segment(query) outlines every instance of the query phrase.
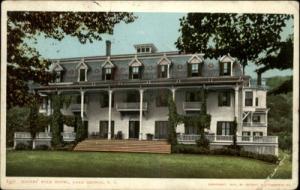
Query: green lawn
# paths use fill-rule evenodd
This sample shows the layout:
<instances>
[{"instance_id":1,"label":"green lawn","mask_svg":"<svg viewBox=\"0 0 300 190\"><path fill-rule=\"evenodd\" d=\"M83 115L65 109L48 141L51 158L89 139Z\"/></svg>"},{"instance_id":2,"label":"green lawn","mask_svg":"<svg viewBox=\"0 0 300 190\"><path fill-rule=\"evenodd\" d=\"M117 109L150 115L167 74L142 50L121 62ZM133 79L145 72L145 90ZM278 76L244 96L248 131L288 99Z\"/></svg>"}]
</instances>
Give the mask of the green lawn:
<instances>
[{"instance_id":1,"label":"green lawn","mask_svg":"<svg viewBox=\"0 0 300 190\"><path fill-rule=\"evenodd\" d=\"M278 169L275 174L272 178L275 179L291 179L292 177L292 161L291 157L292 155L282 151L280 151L279 154L279 158L282 159L283 159L284 156L285 158L282 162L278 167Z\"/></svg>"},{"instance_id":2,"label":"green lawn","mask_svg":"<svg viewBox=\"0 0 300 190\"><path fill-rule=\"evenodd\" d=\"M181 154L154 154L132 153L115 153L93 152L76 152L54 151L7 151L7 176L20 176L75 177L148 177L198 178L265 178L270 175L277 165L256 160L238 157L222 156L195 155Z\"/></svg>"}]
</instances>

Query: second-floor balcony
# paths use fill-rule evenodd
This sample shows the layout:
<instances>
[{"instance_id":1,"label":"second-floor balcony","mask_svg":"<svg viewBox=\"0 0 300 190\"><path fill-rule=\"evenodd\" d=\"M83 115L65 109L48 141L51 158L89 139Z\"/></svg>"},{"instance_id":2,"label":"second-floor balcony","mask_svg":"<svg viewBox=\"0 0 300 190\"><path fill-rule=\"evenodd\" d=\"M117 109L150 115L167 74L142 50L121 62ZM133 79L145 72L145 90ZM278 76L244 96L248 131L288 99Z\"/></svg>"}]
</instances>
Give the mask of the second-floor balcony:
<instances>
[{"instance_id":1,"label":"second-floor balcony","mask_svg":"<svg viewBox=\"0 0 300 190\"><path fill-rule=\"evenodd\" d=\"M140 109L140 102L120 102L116 104L116 107L117 111L139 111ZM143 102L142 112L143 111L147 111L148 106L147 102Z\"/></svg>"},{"instance_id":2,"label":"second-floor balcony","mask_svg":"<svg viewBox=\"0 0 300 190\"><path fill-rule=\"evenodd\" d=\"M242 125L244 127L267 127L267 123L263 122L243 122Z\"/></svg>"},{"instance_id":3,"label":"second-floor balcony","mask_svg":"<svg viewBox=\"0 0 300 190\"><path fill-rule=\"evenodd\" d=\"M183 102L183 110L186 111L199 111L201 110L201 106L202 102Z\"/></svg>"},{"instance_id":4,"label":"second-floor balcony","mask_svg":"<svg viewBox=\"0 0 300 190\"><path fill-rule=\"evenodd\" d=\"M71 107L69 107L72 112L81 112L81 104L79 103L74 103L69 106ZM87 110L87 104L83 104L83 112L85 113Z\"/></svg>"}]
</instances>

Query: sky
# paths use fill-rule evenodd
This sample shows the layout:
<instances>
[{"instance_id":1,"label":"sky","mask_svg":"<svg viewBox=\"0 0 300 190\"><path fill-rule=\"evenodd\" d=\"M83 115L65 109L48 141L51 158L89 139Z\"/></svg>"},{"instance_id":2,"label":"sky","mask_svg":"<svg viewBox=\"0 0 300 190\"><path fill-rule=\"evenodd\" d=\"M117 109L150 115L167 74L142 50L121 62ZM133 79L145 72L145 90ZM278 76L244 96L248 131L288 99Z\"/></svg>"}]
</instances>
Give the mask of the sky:
<instances>
[{"instance_id":1,"label":"sky","mask_svg":"<svg viewBox=\"0 0 300 190\"><path fill-rule=\"evenodd\" d=\"M38 38L38 43L33 45L40 53L45 58L54 59L63 58L96 56L105 55L105 41L109 39L112 43L111 52L112 55L117 54L122 54L135 53L134 44L152 43L157 47L158 51L176 51L177 49L174 43L175 43L180 35L179 29L180 27L180 23L179 19L186 15L186 13L133 13L138 17L134 22L129 24L122 23L116 24L113 35L105 34L102 35L102 41L95 41L91 43L82 44L75 38L67 36L61 42L53 39L46 39L42 36ZM277 69L268 71L263 74L263 77L279 76L292 75L292 70L279 71ZM293 32L292 21L290 21L282 33L282 38L285 38ZM246 67L246 74L254 78L257 76L254 72L256 68L254 64L251 64Z\"/></svg>"}]
</instances>

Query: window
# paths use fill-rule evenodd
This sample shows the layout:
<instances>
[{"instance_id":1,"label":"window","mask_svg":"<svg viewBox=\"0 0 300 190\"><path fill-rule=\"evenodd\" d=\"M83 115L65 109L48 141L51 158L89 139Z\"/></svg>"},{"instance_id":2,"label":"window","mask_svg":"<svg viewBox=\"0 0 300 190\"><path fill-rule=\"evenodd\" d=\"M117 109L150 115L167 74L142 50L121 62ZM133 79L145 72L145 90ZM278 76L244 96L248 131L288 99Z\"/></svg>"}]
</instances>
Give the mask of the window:
<instances>
[{"instance_id":1,"label":"window","mask_svg":"<svg viewBox=\"0 0 300 190\"><path fill-rule=\"evenodd\" d=\"M201 73L200 64L194 63L192 64L188 64L188 76L190 77L197 76L201 76Z\"/></svg>"},{"instance_id":2,"label":"window","mask_svg":"<svg viewBox=\"0 0 300 190\"><path fill-rule=\"evenodd\" d=\"M221 92L220 94L219 92L218 99L218 106L221 107L230 106L231 102L230 104L230 97L231 99L230 94L230 92Z\"/></svg>"},{"instance_id":3,"label":"window","mask_svg":"<svg viewBox=\"0 0 300 190\"><path fill-rule=\"evenodd\" d=\"M111 80L112 78L112 68L105 68L105 80Z\"/></svg>"},{"instance_id":4,"label":"window","mask_svg":"<svg viewBox=\"0 0 300 190\"><path fill-rule=\"evenodd\" d=\"M233 122L219 121L217 123L217 135L221 135L225 136L229 135L233 135Z\"/></svg>"},{"instance_id":5,"label":"window","mask_svg":"<svg viewBox=\"0 0 300 190\"><path fill-rule=\"evenodd\" d=\"M140 53L141 51L141 49L139 48L137 48L137 52Z\"/></svg>"},{"instance_id":6,"label":"window","mask_svg":"<svg viewBox=\"0 0 300 190\"><path fill-rule=\"evenodd\" d=\"M199 134L199 130L197 126L188 124L185 124L185 134Z\"/></svg>"},{"instance_id":7,"label":"window","mask_svg":"<svg viewBox=\"0 0 300 190\"><path fill-rule=\"evenodd\" d=\"M145 52L150 52L150 48L146 47L148 48L144 48L146 49Z\"/></svg>"},{"instance_id":8,"label":"window","mask_svg":"<svg viewBox=\"0 0 300 190\"><path fill-rule=\"evenodd\" d=\"M168 105L168 98L170 94L168 91L162 90L163 91L159 91L156 97L156 106L159 107L167 107Z\"/></svg>"},{"instance_id":9,"label":"window","mask_svg":"<svg viewBox=\"0 0 300 190\"><path fill-rule=\"evenodd\" d=\"M251 136L251 132L247 131L243 131L242 134L242 136Z\"/></svg>"},{"instance_id":10,"label":"window","mask_svg":"<svg viewBox=\"0 0 300 190\"><path fill-rule=\"evenodd\" d=\"M252 106L253 104L253 92L251 91L247 91L249 92L245 92L245 106Z\"/></svg>"},{"instance_id":11,"label":"window","mask_svg":"<svg viewBox=\"0 0 300 190\"><path fill-rule=\"evenodd\" d=\"M186 94L186 102L201 102L202 100L201 96L201 92L199 91L187 91Z\"/></svg>"},{"instance_id":12,"label":"window","mask_svg":"<svg viewBox=\"0 0 300 190\"><path fill-rule=\"evenodd\" d=\"M140 100L140 96L139 92L133 91L129 91L131 92L127 92L127 97L126 101L129 102L139 102Z\"/></svg>"},{"instance_id":13,"label":"window","mask_svg":"<svg viewBox=\"0 0 300 190\"><path fill-rule=\"evenodd\" d=\"M158 72L158 78L167 78L168 76L168 66L166 65L158 65L158 69L159 67Z\"/></svg>"},{"instance_id":14,"label":"window","mask_svg":"<svg viewBox=\"0 0 300 190\"><path fill-rule=\"evenodd\" d=\"M252 120L252 121L256 123L260 123L260 116L258 115L253 115Z\"/></svg>"},{"instance_id":15,"label":"window","mask_svg":"<svg viewBox=\"0 0 300 190\"><path fill-rule=\"evenodd\" d=\"M263 132L253 132L253 136L263 136Z\"/></svg>"},{"instance_id":16,"label":"window","mask_svg":"<svg viewBox=\"0 0 300 190\"><path fill-rule=\"evenodd\" d=\"M130 72L130 79L139 79L140 77L140 67L134 66L136 67L130 67L129 74Z\"/></svg>"},{"instance_id":17,"label":"window","mask_svg":"<svg viewBox=\"0 0 300 190\"><path fill-rule=\"evenodd\" d=\"M167 139L168 137L168 121L155 121L155 139Z\"/></svg>"},{"instance_id":18,"label":"window","mask_svg":"<svg viewBox=\"0 0 300 190\"><path fill-rule=\"evenodd\" d=\"M108 93L102 93L100 97L99 95L100 99L100 104L101 108L105 108L109 106L109 97ZM114 107L114 94L112 94L112 102L111 107Z\"/></svg>"},{"instance_id":19,"label":"window","mask_svg":"<svg viewBox=\"0 0 300 190\"><path fill-rule=\"evenodd\" d=\"M220 75L223 76L230 76L231 74L231 63L229 62L221 62L220 65Z\"/></svg>"},{"instance_id":20,"label":"window","mask_svg":"<svg viewBox=\"0 0 300 190\"><path fill-rule=\"evenodd\" d=\"M62 78L61 77L61 72L59 71L55 73L55 81L56 83L60 83Z\"/></svg>"},{"instance_id":21,"label":"window","mask_svg":"<svg viewBox=\"0 0 300 190\"><path fill-rule=\"evenodd\" d=\"M79 81L86 81L86 70L84 69L80 69L79 72Z\"/></svg>"},{"instance_id":22,"label":"window","mask_svg":"<svg viewBox=\"0 0 300 190\"><path fill-rule=\"evenodd\" d=\"M198 69L199 65L197 64L192 64L192 73L198 73Z\"/></svg>"},{"instance_id":23,"label":"window","mask_svg":"<svg viewBox=\"0 0 300 190\"><path fill-rule=\"evenodd\" d=\"M257 97L255 100L255 105L258 106L259 105L259 101Z\"/></svg>"}]
</instances>

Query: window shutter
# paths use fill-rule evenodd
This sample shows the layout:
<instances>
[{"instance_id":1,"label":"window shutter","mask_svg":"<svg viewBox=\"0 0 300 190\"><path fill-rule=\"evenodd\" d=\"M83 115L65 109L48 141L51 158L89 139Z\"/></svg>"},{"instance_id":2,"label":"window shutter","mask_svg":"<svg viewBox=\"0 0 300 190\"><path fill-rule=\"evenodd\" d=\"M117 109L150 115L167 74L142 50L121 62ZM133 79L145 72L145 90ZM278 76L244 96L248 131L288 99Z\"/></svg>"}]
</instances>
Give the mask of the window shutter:
<instances>
[{"instance_id":1,"label":"window shutter","mask_svg":"<svg viewBox=\"0 0 300 190\"><path fill-rule=\"evenodd\" d=\"M192 76L191 75L192 69L191 64L187 63L188 77Z\"/></svg>"},{"instance_id":2,"label":"window shutter","mask_svg":"<svg viewBox=\"0 0 300 190\"><path fill-rule=\"evenodd\" d=\"M111 76L111 80L114 80L115 78L116 69L117 69L115 66L113 69L112 67Z\"/></svg>"},{"instance_id":3,"label":"window shutter","mask_svg":"<svg viewBox=\"0 0 300 190\"><path fill-rule=\"evenodd\" d=\"M132 67L130 65L129 70L129 79L132 79Z\"/></svg>"},{"instance_id":4,"label":"window shutter","mask_svg":"<svg viewBox=\"0 0 300 190\"><path fill-rule=\"evenodd\" d=\"M217 135L222 135L222 122L217 122Z\"/></svg>"},{"instance_id":5,"label":"window shutter","mask_svg":"<svg viewBox=\"0 0 300 190\"><path fill-rule=\"evenodd\" d=\"M198 65L198 76L201 76L202 66L202 64L200 62Z\"/></svg>"},{"instance_id":6,"label":"window shutter","mask_svg":"<svg viewBox=\"0 0 300 190\"><path fill-rule=\"evenodd\" d=\"M223 76L224 72L224 65L221 61L219 65L220 65L219 71L220 69L220 76Z\"/></svg>"},{"instance_id":7,"label":"window shutter","mask_svg":"<svg viewBox=\"0 0 300 190\"><path fill-rule=\"evenodd\" d=\"M226 98L227 106L230 106L231 104L231 100L230 93L228 91L226 94Z\"/></svg>"},{"instance_id":8,"label":"window shutter","mask_svg":"<svg viewBox=\"0 0 300 190\"><path fill-rule=\"evenodd\" d=\"M157 68L157 78L161 78L161 65L158 65Z\"/></svg>"},{"instance_id":9,"label":"window shutter","mask_svg":"<svg viewBox=\"0 0 300 190\"><path fill-rule=\"evenodd\" d=\"M139 79L142 79L143 70L143 66L140 66L139 69Z\"/></svg>"},{"instance_id":10,"label":"window shutter","mask_svg":"<svg viewBox=\"0 0 300 190\"><path fill-rule=\"evenodd\" d=\"M105 80L105 68L103 66L102 71L102 80Z\"/></svg>"}]
</instances>

